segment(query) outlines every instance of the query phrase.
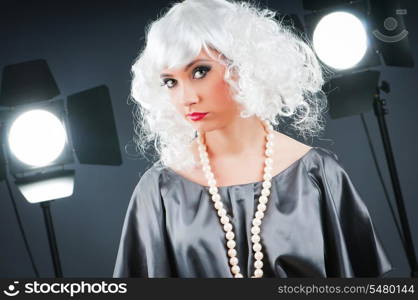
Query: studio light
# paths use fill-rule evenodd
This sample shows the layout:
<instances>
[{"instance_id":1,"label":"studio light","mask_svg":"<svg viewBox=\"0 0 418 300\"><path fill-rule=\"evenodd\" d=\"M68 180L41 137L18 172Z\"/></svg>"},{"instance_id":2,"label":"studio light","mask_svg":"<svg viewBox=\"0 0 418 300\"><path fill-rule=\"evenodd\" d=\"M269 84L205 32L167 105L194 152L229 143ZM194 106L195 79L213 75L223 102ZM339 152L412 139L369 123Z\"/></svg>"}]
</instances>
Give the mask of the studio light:
<instances>
[{"instance_id":1,"label":"studio light","mask_svg":"<svg viewBox=\"0 0 418 300\"><path fill-rule=\"evenodd\" d=\"M75 179L75 156L81 164L110 165L116 166L122 164L119 142L108 88L103 85L73 93L66 98L55 98L61 93L45 60L37 60L6 66L3 71L0 93L0 181L5 180L24 241L27 241L19 215L7 174L13 175L15 187L29 203L40 205L43 211L53 265L56 277L63 277L60 260L50 208L50 203L54 200L67 198L73 195ZM35 274L39 275L33 260L29 246L25 243Z\"/></svg>"},{"instance_id":2,"label":"studio light","mask_svg":"<svg viewBox=\"0 0 418 300\"><path fill-rule=\"evenodd\" d=\"M66 114L66 110L63 99L53 99L49 100L23 104L17 106L9 110L4 118L3 141L10 174L15 178L15 182L19 188L19 182L23 179L35 182L43 181L38 175L53 173L67 165L75 163L72 143L69 138L70 134ZM65 195L72 196L65 193L59 197L54 199L60 199ZM34 202L25 195L25 199L32 203ZM48 197L45 201L54 200ZM58 197L60 193L55 193Z\"/></svg>"},{"instance_id":3,"label":"studio light","mask_svg":"<svg viewBox=\"0 0 418 300\"><path fill-rule=\"evenodd\" d=\"M383 80L379 84L380 76L380 71L371 69L385 63L389 66L406 67L414 67L414 61L408 39L408 31L405 27L404 17L409 12L396 0L303 0L303 8L312 12L305 16L306 32L312 42L315 53L326 69L331 71L323 90L327 96L330 109L330 116L335 119L355 115L360 115L367 136L378 174L381 174L369 134L363 113L373 110L377 119L391 181L398 211L399 223L387 193L385 195L405 251L411 271L411 277L418 277L418 265L403 198L400 183L385 117L388 112L386 105L386 100L381 98L381 92L388 94L390 90L390 84ZM379 176L383 189L387 191L384 180Z\"/></svg>"},{"instance_id":4,"label":"studio light","mask_svg":"<svg viewBox=\"0 0 418 300\"><path fill-rule=\"evenodd\" d=\"M62 152L67 139L64 127L60 120L56 116L49 112L44 110L31 110L19 116L12 124L8 136L8 144L12 153L22 162L35 167L41 167L49 164L58 158Z\"/></svg>"},{"instance_id":5,"label":"studio light","mask_svg":"<svg viewBox=\"0 0 418 300\"><path fill-rule=\"evenodd\" d=\"M351 13L340 11L338 12L334 12L326 15L319 21L314 30L313 37L313 43L314 49L320 60L329 66L339 70L351 68L360 62L363 58L366 52L368 45L368 40L364 26L360 19Z\"/></svg>"}]
</instances>

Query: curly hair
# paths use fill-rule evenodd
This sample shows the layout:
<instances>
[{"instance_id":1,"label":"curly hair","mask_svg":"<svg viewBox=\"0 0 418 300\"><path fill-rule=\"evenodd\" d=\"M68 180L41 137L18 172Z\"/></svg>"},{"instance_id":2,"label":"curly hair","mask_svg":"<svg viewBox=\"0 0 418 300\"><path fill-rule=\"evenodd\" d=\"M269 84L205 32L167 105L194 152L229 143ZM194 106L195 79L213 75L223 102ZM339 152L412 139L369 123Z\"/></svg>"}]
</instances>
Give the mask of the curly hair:
<instances>
[{"instance_id":1,"label":"curly hair","mask_svg":"<svg viewBox=\"0 0 418 300\"><path fill-rule=\"evenodd\" d=\"M153 145L158 159L164 166L173 165L181 169L193 166L196 162L191 152L191 143L196 136L196 130L175 109L174 105L170 102L168 92L161 86L160 73L164 68L171 68L184 66L195 58L202 49L214 49L221 55L215 58L226 65L225 80L235 92L234 100L242 104L241 118L246 118L255 115L277 126L283 117L289 118L291 127L303 138L315 136L322 131L324 126L323 112L326 108L326 98L321 90L324 81L322 69L309 43L300 35L295 33L291 27L283 25L283 18L278 18L275 12L268 9L262 9L251 3L221 0L187 0L175 4L161 17L149 25L146 31L146 44L132 66L132 82L130 99L134 102L135 135L134 141L138 149L145 155L149 146ZM235 81L231 79L232 72L237 72L239 79Z\"/></svg>"}]
</instances>

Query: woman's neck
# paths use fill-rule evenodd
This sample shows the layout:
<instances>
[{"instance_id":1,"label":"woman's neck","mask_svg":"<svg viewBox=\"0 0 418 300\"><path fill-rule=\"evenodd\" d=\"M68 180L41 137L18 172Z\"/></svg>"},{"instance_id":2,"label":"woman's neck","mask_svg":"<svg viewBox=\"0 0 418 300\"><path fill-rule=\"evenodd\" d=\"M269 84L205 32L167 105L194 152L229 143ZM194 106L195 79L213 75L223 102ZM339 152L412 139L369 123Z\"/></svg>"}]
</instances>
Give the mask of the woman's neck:
<instances>
[{"instance_id":1,"label":"woman's neck","mask_svg":"<svg viewBox=\"0 0 418 300\"><path fill-rule=\"evenodd\" d=\"M250 157L253 155L259 155L264 152L265 142L265 137L266 133L263 125L260 119L255 116L248 118L243 118L239 117L225 127L205 133L205 142L209 156L213 158L233 158Z\"/></svg>"}]
</instances>

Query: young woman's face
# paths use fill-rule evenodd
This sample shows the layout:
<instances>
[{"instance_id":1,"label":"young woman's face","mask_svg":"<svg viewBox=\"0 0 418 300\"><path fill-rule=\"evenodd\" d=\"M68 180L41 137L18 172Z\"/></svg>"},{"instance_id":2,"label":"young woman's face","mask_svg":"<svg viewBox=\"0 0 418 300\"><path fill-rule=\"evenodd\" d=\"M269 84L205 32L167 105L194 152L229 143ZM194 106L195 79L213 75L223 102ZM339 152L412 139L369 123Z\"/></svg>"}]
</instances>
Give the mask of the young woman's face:
<instances>
[{"instance_id":1,"label":"young woman's face","mask_svg":"<svg viewBox=\"0 0 418 300\"><path fill-rule=\"evenodd\" d=\"M163 87L168 89L170 99L174 104L179 113L199 131L206 132L221 128L239 116L239 105L232 97L228 83L223 80L226 66L212 59L203 49L198 56L193 59L191 63L184 68L180 69L164 69L161 73L161 80ZM215 57L218 53L214 51ZM190 115L194 113L198 114Z\"/></svg>"}]
</instances>

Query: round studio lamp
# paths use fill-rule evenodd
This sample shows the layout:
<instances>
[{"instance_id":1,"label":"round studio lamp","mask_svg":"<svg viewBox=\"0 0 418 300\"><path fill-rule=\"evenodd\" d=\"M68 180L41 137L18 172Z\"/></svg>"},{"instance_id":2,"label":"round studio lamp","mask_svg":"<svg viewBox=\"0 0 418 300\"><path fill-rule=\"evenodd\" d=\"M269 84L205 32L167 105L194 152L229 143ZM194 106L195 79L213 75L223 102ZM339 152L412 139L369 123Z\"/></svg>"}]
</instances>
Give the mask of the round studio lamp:
<instances>
[{"instance_id":1,"label":"round studio lamp","mask_svg":"<svg viewBox=\"0 0 418 300\"><path fill-rule=\"evenodd\" d=\"M358 17L353 14L341 11L328 14L321 18L314 30L313 35L313 46L316 53L320 60L328 66L338 70L342 70L351 68L361 61L366 53L368 46L368 41L365 27Z\"/></svg>"},{"instance_id":2,"label":"round studio lamp","mask_svg":"<svg viewBox=\"0 0 418 300\"><path fill-rule=\"evenodd\" d=\"M61 121L53 114L45 110L36 109L28 111L17 117L11 125L8 135L8 143L11 153L22 162L34 167L41 167L49 164L59 157L63 150L67 139L65 129Z\"/></svg>"}]
</instances>

